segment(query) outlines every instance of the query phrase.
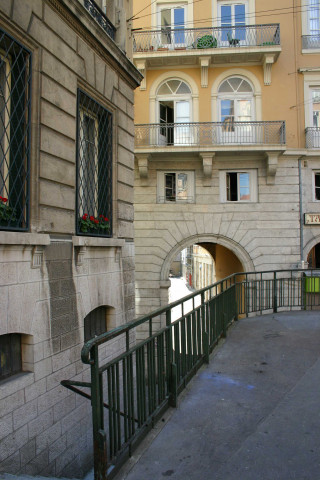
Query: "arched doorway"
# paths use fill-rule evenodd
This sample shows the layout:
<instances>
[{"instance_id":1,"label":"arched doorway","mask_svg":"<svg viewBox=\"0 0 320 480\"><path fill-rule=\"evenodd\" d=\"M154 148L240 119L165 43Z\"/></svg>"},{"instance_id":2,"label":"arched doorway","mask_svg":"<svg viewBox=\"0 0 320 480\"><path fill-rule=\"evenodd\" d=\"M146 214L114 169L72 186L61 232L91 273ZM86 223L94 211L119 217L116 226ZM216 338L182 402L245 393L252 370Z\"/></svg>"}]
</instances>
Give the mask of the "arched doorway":
<instances>
[{"instance_id":1,"label":"arched doorway","mask_svg":"<svg viewBox=\"0 0 320 480\"><path fill-rule=\"evenodd\" d=\"M320 268L320 243L315 244L313 247L309 252L307 258L307 260L309 268Z\"/></svg>"}]
</instances>

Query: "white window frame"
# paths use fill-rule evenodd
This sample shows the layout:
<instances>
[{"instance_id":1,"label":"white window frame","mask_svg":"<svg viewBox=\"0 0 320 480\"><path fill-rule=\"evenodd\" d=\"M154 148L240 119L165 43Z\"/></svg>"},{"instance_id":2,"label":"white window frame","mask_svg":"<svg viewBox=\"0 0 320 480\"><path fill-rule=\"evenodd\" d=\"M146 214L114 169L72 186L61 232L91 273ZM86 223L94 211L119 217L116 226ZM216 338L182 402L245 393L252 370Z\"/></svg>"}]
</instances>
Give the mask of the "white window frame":
<instances>
[{"instance_id":1,"label":"white window frame","mask_svg":"<svg viewBox=\"0 0 320 480\"><path fill-rule=\"evenodd\" d=\"M306 5L301 10L302 32L302 36L306 36L310 35L310 16L309 11L310 13L309 4L309 0L307 0ZM307 54L312 54L320 52L320 48L316 47L314 48L308 48L302 49L302 53ZM319 2L319 17L320 15L320 0ZM320 34L320 25L319 26L319 36ZM319 23L320 24L320 20Z\"/></svg>"},{"instance_id":2,"label":"white window frame","mask_svg":"<svg viewBox=\"0 0 320 480\"><path fill-rule=\"evenodd\" d=\"M220 197L220 203L227 203L231 204L238 203L258 203L258 184L257 182L258 178L256 169L240 169L234 168L236 169L220 170L219 173ZM235 201L227 200L227 173L249 173L249 180L250 200L241 200L239 199Z\"/></svg>"},{"instance_id":3,"label":"white window frame","mask_svg":"<svg viewBox=\"0 0 320 480\"><path fill-rule=\"evenodd\" d=\"M183 170L180 171L176 170L167 170L163 171L157 171L157 203L174 204L178 204L195 203L195 171ZM172 173L177 175L180 174L187 174L187 199L180 199L175 196L175 200L166 200L165 183L165 175L168 174L172 174Z\"/></svg>"},{"instance_id":4,"label":"white window frame","mask_svg":"<svg viewBox=\"0 0 320 480\"><path fill-rule=\"evenodd\" d=\"M151 14L152 30L157 30L159 27L159 9L164 8L172 8L172 6L185 6L185 28L193 28L193 0L186 0L179 2L174 2L171 0L162 0L158 2L151 2Z\"/></svg>"},{"instance_id":5,"label":"white window frame","mask_svg":"<svg viewBox=\"0 0 320 480\"><path fill-rule=\"evenodd\" d=\"M320 177L320 170L314 170L312 173L312 201L315 202L320 202L320 199L317 199L316 197L316 193L315 176L318 174ZM320 190L320 187L319 188Z\"/></svg>"},{"instance_id":6,"label":"white window frame","mask_svg":"<svg viewBox=\"0 0 320 480\"><path fill-rule=\"evenodd\" d=\"M184 21L183 28L181 25L181 30L186 28L187 22L187 16L188 10L186 2L177 3L157 3L157 30L162 30L161 19L161 14L162 10L170 10L171 22L168 28L172 37L170 43L166 42L162 43L162 35L160 32L159 46L166 47L172 49L176 47L182 47L186 45L186 39L184 35L184 42L176 42L174 32L175 28L174 21L174 9L184 9Z\"/></svg>"},{"instance_id":7,"label":"white window frame","mask_svg":"<svg viewBox=\"0 0 320 480\"><path fill-rule=\"evenodd\" d=\"M319 71L311 72L302 72L304 76L304 93L305 115L305 128L313 126L313 118L312 95L312 91L320 89L320 68Z\"/></svg>"},{"instance_id":8,"label":"white window frame","mask_svg":"<svg viewBox=\"0 0 320 480\"><path fill-rule=\"evenodd\" d=\"M251 106L251 116L249 121L255 121L255 102L254 89L248 79L244 78L240 75L234 75L227 78L221 82L218 89L219 91L220 86L226 81L234 78L238 78L245 81L251 86L252 90L251 92L224 92L218 93L218 118L221 122L221 100L232 100L234 103L234 121L237 122L237 118L239 115L238 101L245 100L247 101L250 100Z\"/></svg>"},{"instance_id":9,"label":"white window frame","mask_svg":"<svg viewBox=\"0 0 320 480\"><path fill-rule=\"evenodd\" d=\"M162 85L172 80L176 80L186 84L190 90L190 93L184 94L178 94L156 95L156 108L157 122L155 122L160 124L160 103L168 101L173 103L174 107L174 116L173 123L176 124L177 115L177 111L176 104L179 102L187 102L189 105L189 118L188 122L183 123L188 123L192 122L193 115L192 106L192 96L191 89L187 82L179 78L171 78L159 84L158 91ZM192 142L192 129L187 126L182 126L180 127L174 126L174 136L177 141L174 141L173 145L188 145L189 143L185 141L188 138L190 138L190 145ZM158 143L165 146L166 142L159 132L159 136ZM179 142L179 138L185 142Z\"/></svg>"},{"instance_id":10,"label":"white window frame","mask_svg":"<svg viewBox=\"0 0 320 480\"><path fill-rule=\"evenodd\" d=\"M256 24L255 15L255 0L234 1L226 2L226 0L213 0L213 26L216 27L220 27L220 13L219 15L220 8L220 4L225 4L229 3L246 4L246 25L254 25Z\"/></svg>"},{"instance_id":11,"label":"white window frame","mask_svg":"<svg viewBox=\"0 0 320 480\"><path fill-rule=\"evenodd\" d=\"M220 27L224 26L221 23L222 16L221 11L221 7L224 6L230 6L231 8L231 24L230 29L232 29L232 38L236 38L236 36L235 29L238 27L235 25L235 21L234 8L237 5L244 5L245 7L245 26L248 25L248 2L244 0L245 1L235 1L237 0L231 1L219 0L218 3L218 26ZM221 44L228 44L229 42L225 40L226 41L221 41ZM242 42L240 41L240 43L244 43Z\"/></svg>"}]
</instances>

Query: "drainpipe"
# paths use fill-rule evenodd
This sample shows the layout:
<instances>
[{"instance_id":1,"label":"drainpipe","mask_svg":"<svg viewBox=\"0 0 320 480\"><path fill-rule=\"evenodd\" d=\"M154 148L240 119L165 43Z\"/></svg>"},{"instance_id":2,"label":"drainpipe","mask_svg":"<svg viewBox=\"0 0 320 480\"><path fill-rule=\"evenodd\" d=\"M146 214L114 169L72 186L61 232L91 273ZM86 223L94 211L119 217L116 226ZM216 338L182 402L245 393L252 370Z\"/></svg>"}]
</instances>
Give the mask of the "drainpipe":
<instances>
[{"instance_id":1,"label":"drainpipe","mask_svg":"<svg viewBox=\"0 0 320 480\"><path fill-rule=\"evenodd\" d=\"M300 264L301 268L305 268L304 255L304 218L303 205L302 184L302 161L305 157L306 156L301 156L298 161L299 171L299 202L300 224Z\"/></svg>"}]
</instances>

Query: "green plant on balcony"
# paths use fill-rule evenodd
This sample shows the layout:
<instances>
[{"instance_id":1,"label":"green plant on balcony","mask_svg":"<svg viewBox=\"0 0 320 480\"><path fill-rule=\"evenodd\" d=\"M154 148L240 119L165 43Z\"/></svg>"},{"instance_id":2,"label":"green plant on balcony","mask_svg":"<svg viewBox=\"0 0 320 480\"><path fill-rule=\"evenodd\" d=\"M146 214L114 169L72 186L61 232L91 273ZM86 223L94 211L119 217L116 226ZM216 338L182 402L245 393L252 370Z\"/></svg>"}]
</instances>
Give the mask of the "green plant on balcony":
<instances>
[{"instance_id":1,"label":"green plant on balcony","mask_svg":"<svg viewBox=\"0 0 320 480\"><path fill-rule=\"evenodd\" d=\"M196 48L200 49L211 48L216 48L217 46L217 39L214 37L208 34L209 35L205 35L199 39L198 40L196 46Z\"/></svg>"},{"instance_id":2,"label":"green plant on balcony","mask_svg":"<svg viewBox=\"0 0 320 480\"><path fill-rule=\"evenodd\" d=\"M97 218L93 216L90 216L86 213L80 218L79 223L80 231L83 233L97 233L98 231L102 233L106 233L108 234L110 230L110 226L109 219L103 215L99 215L99 217Z\"/></svg>"},{"instance_id":3,"label":"green plant on balcony","mask_svg":"<svg viewBox=\"0 0 320 480\"><path fill-rule=\"evenodd\" d=\"M0 196L0 224L5 225L9 223L7 222L12 222L16 221L15 210L15 209L9 206L8 203L8 199L4 197Z\"/></svg>"}]
</instances>

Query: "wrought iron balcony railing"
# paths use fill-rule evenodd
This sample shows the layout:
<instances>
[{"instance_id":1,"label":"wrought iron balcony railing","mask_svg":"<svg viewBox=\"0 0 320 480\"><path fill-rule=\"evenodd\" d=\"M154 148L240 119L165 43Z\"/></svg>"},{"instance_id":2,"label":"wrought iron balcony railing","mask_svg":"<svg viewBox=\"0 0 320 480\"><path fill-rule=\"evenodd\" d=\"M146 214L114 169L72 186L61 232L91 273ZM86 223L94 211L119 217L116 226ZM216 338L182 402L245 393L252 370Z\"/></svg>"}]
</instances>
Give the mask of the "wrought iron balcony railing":
<instances>
[{"instance_id":1,"label":"wrought iron balcony railing","mask_svg":"<svg viewBox=\"0 0 320 480\"><path fill-rule=\"evenodd\" d=\"M320 148L320 127L309 127L305 129L306 141L306 148Z\"/></svg>"},{"instance_id":2,"label":"wrought iron balcony railing","mask_svg":"<svg viewBox=\"0 0 320 480\"><path fill-rule=\"evenodd\" d=\"M246 144L261 145L283 145L286 143L285 132L285 121L243 122L223 121L225 122L199 123L139 124L135 125L135 148L154 147L179 146L213 146L234 144L237 145Z\"/></svg>"},{"instance_id":3,"label":"wrought iron balcony railing","mask_svg":"<svg viewBox=\"0 0 320 480\"><path fill-rule=\"evenodd\" d=\"M253 25L229 27L189 28L177 28L173 29L169 27L151 31L134 32L133 39L134 52L155 52L163 50L199 49L237 47L262 47L276 45L280 45L280 28L279 24L268 24L264 25Z\"/></svg>"},{"instance_id":4,"label":"wrought iron balcony railing","mask_svg":"<svg viewBox=\"0 0 320 480\"><path fill-rule=\"evenodd\" d=\"M306 35L302 36L302 49L309 49L320 48L320 34L318 35Z\"/></svg>"},{"instance_id":5,"label":"wrought iron balcony railing","mask_svg":"<svg viewBox=\"0 0 320 480\"><path fill-rule=\"evenodd\" d=\"M105 31L113 40L115 39L115 35L116 29L115 27L110 21L105 14L97 4L94 0L84 0L84 6L90 14Z\"/></svg>"}]
</instances>

